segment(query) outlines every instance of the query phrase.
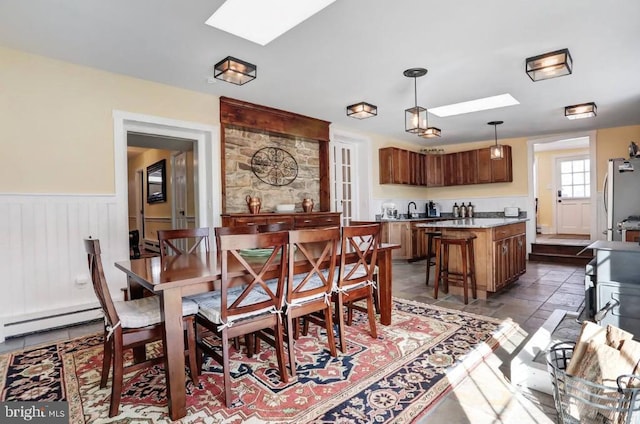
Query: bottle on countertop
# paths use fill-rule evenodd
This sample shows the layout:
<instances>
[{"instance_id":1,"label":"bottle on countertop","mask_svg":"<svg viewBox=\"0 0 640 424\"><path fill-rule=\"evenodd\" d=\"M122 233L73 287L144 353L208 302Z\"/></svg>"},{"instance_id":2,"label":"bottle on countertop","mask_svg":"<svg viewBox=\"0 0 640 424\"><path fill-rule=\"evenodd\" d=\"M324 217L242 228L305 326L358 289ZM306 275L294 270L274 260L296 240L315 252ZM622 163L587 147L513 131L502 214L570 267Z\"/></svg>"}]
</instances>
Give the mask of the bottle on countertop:
<instances>
[{"instance_id":1,"label":"bottle on countertop","mask_svg":"<svg viewBox=\"0 0 640 424\"><path fill-rule=\"evenodd\" d=\"M454 218L458 218L460 214L459 209L459 205L458 207L457 202L455 202L453 208L453 216Z\"/></svg>"},{"instance_id":2,"label":"bottle on countertop","mask_svg":"<svg viewBox=\"0 0 640 424\"><path fill-rule=\"evenodd\" d=\"M469 218L473 218L474 213L474 209L473 205L469 202L467 208L467 215Z\"/></svg>"},{"instance_id":3,"label":"bottle on countertop","mask_svg":"<svg viewBox=\"0 0 640 424\"><path fill-rule=\"evenodd\" d=\"M467 216L467 208L464 203L465 202L461 202L461 206L459 208L460 217L462 218L466 218Z\"/></svg>"}]
</instances>

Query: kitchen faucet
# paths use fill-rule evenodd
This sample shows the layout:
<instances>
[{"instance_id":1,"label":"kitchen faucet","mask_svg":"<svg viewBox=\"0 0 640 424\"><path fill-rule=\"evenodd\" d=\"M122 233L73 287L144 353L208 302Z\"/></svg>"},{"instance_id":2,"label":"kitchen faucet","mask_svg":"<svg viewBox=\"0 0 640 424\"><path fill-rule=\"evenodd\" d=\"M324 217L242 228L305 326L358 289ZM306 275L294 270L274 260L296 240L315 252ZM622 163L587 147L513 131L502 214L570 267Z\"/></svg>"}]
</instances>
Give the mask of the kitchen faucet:
<instances>
[{"instance_id":1,"label":"kitchen faucet","mask_svg":"<svg viewBox=\"0 0 640 424\"><path fill-rule=\"evenodd\" d=\"M411 218L412 216L411 212L411 208L410 208L413 203L414 208L417 209L417 206L415 202L411 201L410 203L409 201L407 212L407 218Z\"/></svg>"}]
</instances>

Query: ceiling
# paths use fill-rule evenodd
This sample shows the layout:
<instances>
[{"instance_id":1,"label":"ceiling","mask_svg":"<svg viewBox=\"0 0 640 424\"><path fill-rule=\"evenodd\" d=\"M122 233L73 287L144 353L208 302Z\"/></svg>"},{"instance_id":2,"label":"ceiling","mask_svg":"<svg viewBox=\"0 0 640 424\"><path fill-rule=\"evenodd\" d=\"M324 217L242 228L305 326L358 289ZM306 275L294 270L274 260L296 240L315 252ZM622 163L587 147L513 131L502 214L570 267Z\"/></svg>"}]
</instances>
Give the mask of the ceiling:
<instances>
[{"instance_id":1,"label":"ceiling","mask_svg":"<svg viewBox=\"0 0 640 424\"><path fill-rule=\"evenodd\" d=\"M601 128L640 124L640 0L618 0L614 3L592 0L488 0L431 1L423 0L339 0L264 47L204 25L205 20L222 4L222 0L28 0L0 0L0 45L105 70L219 96L226 96L326 120L344 129L380 134L426 147L482 140L493 140L494 132L488 121L505 120L498 130L498 139L578 132ZM509 92L521 105L445 118L429 115L429 125L442 128L442 138L426 140L404 132L404 109L414 106L414 81L403 76L403 70L414 67L428 68L428 75L417 80L418 105L429 108ZM573 56L574 74L533 83L524 72L525 58L567 47ZM218 81L209 84L213 65L228 54L258 65L257 79L241 86ZM564 106L593 101L598 105L598 117L570 121L564 117ZM361 120L346 117L345 106L362 100L378 105L378 117Z\"/></svg>"}]
</instances>

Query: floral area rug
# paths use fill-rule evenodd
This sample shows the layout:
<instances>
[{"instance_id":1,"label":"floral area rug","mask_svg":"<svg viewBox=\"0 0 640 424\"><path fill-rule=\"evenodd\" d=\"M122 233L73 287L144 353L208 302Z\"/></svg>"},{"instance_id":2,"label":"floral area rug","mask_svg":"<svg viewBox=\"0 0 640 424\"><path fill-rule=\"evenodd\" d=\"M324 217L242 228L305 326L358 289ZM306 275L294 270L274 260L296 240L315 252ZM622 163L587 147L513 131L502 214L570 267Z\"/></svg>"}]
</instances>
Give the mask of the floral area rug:
<instances>
[{"instance_id":1,"label":"floral area rug","mask_svg":"<svg viewBox=\"0 0 640 424\"><path fill-rule=\"evenodd\" d=\"M378 339L371 339L365 315L354 314L354 324L347 328L348 352L335 358L328 353L325 331L312 325L309 334L296 341L297 377L286 384L280 382L274 350L263 343L261 352L252 358L234 350L231 360L234 403L229 408L224 406L221 369L215 361L205 358L200 384L196 387L187 376L187 416L178 422L186 423L408 423L425 414L474 367L511 335L516 328L515 323L404 300L394 299L393 325L389 326L378 325ZM110 384L104 389L99 389L100 369L102 361L102 335L96 335L0 355L0 401L69 401L70 423L169 423L163 366L159 365L126 375L119 416L108 419ZM149 349L159 354L161 346L157 344Z\"/></svg>"}]
</instances>

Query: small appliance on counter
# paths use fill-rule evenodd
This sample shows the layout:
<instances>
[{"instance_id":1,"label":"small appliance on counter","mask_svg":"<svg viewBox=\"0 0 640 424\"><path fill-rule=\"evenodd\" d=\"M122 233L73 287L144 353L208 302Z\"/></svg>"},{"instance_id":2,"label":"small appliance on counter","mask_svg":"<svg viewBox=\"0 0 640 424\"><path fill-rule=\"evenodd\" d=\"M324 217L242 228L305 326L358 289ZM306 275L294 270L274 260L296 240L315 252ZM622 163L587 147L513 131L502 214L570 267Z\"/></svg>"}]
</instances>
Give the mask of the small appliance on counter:
<instances>
[{"instance_id":1,"label":"small appliance on counter","mask_svg":"<svg viewBox=\"0 0 640 424\"><path fill-rule=\"evenodd\" d=\"M428 217L440 217L440 206L439 204L432 201L428 201L426 206L427 214Z\"/></svg>"},{"instance_id":2,"label":"small appliance on counter","mask_svg":"<svg viewBox=\"0 0 640 424\"><path fill-rule=\"evenodd\" d=\"M386 202L381 205L382 207L382 215L381 219L397 219L397 209L395 203L390 202Z\"/></svg>"},{"instance_id":3,"label":"small appliance on counter","mask_svg":"<svg viewBox=\"0 0 640 424\"><path fill-rule=\"evenodd\" d=\"M520 212L518 207L505 207L504 210L504 216L507 217L518 217Z\"/></svg>"}]
</instances>

